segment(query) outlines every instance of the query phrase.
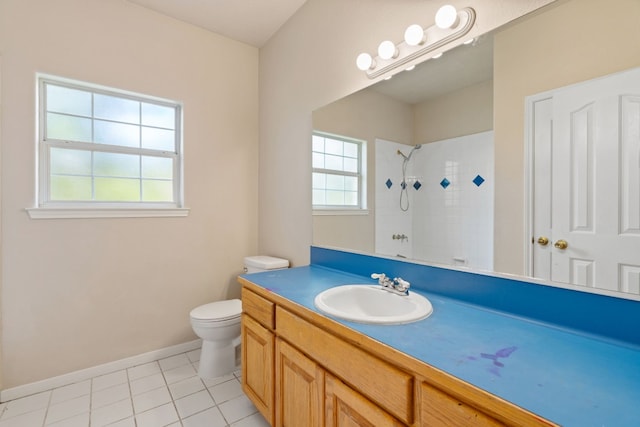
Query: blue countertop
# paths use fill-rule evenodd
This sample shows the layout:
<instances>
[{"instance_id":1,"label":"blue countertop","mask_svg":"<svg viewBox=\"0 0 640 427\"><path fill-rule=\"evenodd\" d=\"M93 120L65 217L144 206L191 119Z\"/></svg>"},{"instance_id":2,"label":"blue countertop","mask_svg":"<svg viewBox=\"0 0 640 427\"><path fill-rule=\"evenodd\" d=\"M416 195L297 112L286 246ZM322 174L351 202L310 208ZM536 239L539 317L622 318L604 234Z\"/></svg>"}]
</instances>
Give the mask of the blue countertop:
<instances>
[{"instance_id":1,"label":"blue countertop","mask_svg":"<svg viewBox=\"0 0 640 427\"><path fill-rule=\"evenodd\" d=\"M411 290L427 297L435 308L433 314L426 319L406 325L369 325L334 319L351 328L543 417L565 426L589 426L640 427L640 347L597 338L568 329L468 303L413 286ZM368 277L316 265L245 275L246 279L274 293L318 313L313 303L314 296L328 288L343 284L376 283ZM621 327L640 328L638 324Z\"/></svg>"}]
</instances>

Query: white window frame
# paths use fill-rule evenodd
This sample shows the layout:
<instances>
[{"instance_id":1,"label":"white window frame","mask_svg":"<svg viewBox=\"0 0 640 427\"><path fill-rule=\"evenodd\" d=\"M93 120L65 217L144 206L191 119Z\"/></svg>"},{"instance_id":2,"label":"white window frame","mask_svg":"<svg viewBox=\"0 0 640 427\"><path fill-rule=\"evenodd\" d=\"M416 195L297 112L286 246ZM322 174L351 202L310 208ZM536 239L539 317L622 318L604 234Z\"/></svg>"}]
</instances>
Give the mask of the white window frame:
<instances>
[{"instance_id":1,"label":"white window frame","mask_svg":"<svg viewBox=\"0 0 640 427\"><path fill-rule=\"evenodd\" d=\"M182 106L179 102L79 81L43 74L37 74L38 135L37 140L37 198L36 207L26 209L32 219L63 218L133 217L152 217L187 216L190 209L184 208L183 189ZM174 108L176 112L175 135L175 151L166 151L101 144L90 142L81 142L49 139L45 138L46 114L46 92L44 87L48 84L81 90L97 94L101 94ZM50 184L50 150L57 147L76 148L94 152L104 152L122 154L150 155L173 159L173 202L113 202L91 201L51 201L49 192Z\"/></svg>"},{"instance_id":2,"label":"white window frame","mask_svg":"<svg viewBox=\"0 0 640 427\"><path fill-rule=\"evenodd\" d=\"M331 169L317 168L312 168L312 173L328 173L346 176L354 176L358 178L358 206L336 205L312 205L312 209L313 215L368 215L367 207L366 164L366 141L361 139L314 130L311 136L318 136L351 143L356 143L358 146L358 171L355 173Z\"/></svg>"}]
</instances>

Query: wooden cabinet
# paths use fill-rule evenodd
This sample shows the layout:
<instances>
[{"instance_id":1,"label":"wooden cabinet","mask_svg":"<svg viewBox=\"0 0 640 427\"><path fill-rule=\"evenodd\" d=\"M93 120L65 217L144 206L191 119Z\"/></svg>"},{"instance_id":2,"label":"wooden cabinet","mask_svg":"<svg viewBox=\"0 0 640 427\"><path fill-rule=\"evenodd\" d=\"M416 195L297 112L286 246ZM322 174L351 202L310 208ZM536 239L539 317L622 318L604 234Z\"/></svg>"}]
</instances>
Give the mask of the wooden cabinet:
<instances>
[{"instance_id":1,"label":"wooden cabinet","mask_svg":"<svg viewBox=\"0 0 640 427\"><path fill-rule=\"evenodd\" d=\"M242 329L242 382L244 391L273 427L387 427L403 426L422 427L445 426L555 426L557 425L390 347L382 344L341 324L283 298L241 278L243 306Z\"/></svg>"},{"instance_id":2,"label":"wooden cabinet","mask_svg":"<svg viewBox=\"0 0 640 427\"><path fill-rule=\"evenodd\" d=\"M268 422L273 425L274 376L274 334L247 315L243 313L241 329L242 349L242 385L245 392Z\"/></svg>"},{"instance_id":3,"label":"wooden cabinet","mask_svg":"<svg viewBox=\"0 0 640 427\"><path fill-rule=\"evenodd\" d=\"M275 407L276 426L294 426L322 427L322 402L324 386L324 371L319 365L283 340L278 338L276 342L276 367L275 376L277 380L275 384L276 408Z\"/></svg>"},{"instance_id":4,"label":"wooden cabinet","mask_svg":"<svg viewBox=\"0 0 640 427\"><path fill-rule=\"evenodd\" d=\"M245 393L252 401L256 407L270 424L274 426L274 374L275 336L273 332L275 317L274 303L252 292L242 289L243 310L241 328L242 350L241 354L242 374L242 386Z\"/></svg>"},{"instance_id":5,"label":"wooden cabinet","mask_svg":"<svg viewBox=\"0 0 640 427\"><path fill-rule=\"evenodd\" d=\"M340 380L332 376L327 374L325 384L325 408L326 417L324 426L329 427L398 427L404 425L359 393L350 388Z\"/></svg>"}]
</instances>

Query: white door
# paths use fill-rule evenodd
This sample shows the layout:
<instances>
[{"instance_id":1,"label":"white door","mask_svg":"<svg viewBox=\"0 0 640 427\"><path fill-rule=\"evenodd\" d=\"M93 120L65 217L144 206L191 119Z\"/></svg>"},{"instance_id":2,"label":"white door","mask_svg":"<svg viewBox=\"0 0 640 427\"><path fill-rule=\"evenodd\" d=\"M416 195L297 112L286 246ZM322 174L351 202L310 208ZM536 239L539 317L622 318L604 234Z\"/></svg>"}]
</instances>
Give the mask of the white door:
<instances>
[{"instance_id":1,"label":"white door","mask_svg":"<svg viewBox=\"0 0 640 427\"><path fill-rule=\"evenodd\" d=\"M640 294L640 68L556 90L534 100L531 105L534 150L533 235L532 267L534 276L565 283L631 293ZM544 245L545 236L549 243Z\"/></svg>"}]
</instances>

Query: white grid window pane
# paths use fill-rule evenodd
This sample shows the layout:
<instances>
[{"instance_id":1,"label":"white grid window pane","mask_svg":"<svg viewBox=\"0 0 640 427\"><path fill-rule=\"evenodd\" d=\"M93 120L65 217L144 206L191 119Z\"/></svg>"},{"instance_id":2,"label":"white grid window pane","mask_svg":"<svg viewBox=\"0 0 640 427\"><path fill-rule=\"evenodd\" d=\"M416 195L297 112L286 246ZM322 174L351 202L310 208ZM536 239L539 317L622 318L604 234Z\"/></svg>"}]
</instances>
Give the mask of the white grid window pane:
<instances>
[{"instance_id":1,"label":"white grid window pane","mask_svg":"<svg viewBox=\"0 0 640 427\"><path fill-rule=\"evenodd\" d=\"M40 206L46 206L50 203L75 202L83 204L97 202L112 202L127 208L133 204L154 203L169 207L178 207L181 197L179 179L181 175L180 132L180 106L175 103L85 84L42 77L39 82L39 86L44 95L40 97L40 109L43 119L40 131L40 160Z\"/></svg>"},{"instance_id":2,"label":"white grid window pane","mask_svg":"<svg viewBox=\"0 0 640 427\"><path fill-rule=\"evenodd\" d=\"M114 121L136 124L140 124L140 104L138 101L100 94L94 94L94 117Z\"/></svg>"},{"instance_id":3,"label":"white grid window pane","mask_svg":"<svg viewBox=\"0 0 640 427\"><path fill-rule=\"evenodd\" d=\"M365 142L348 139L344 137L331 136L318 133L314 133L312 137L312 164L313 168L312 183L312 200L314 207L325 209L326 208L360 208L362 204L361 190L363 163L362 155L363 151L361 147Z\"/></svg>"},{"instance_id":4,"label":"white grid window pane","mask_svg":"<svg viewBox=\"0 0 640 427\"><path fill-rule=\"evenodd\" d=\"M53 113L47 113L46 130L46 139L56 139L66 141L91 141L92 137L92 124L90 119Z\"/></svg>"},{"instance_id":5,"label":"white grid window pane","mask_svg":"<svg viewBox=\"0 0 640 427\"><path fill-rule=\"evenodd\" d=\"M113 177L129 177L136 178L140 177L140 156L134 155L114 153L96 152L94 155L94 175L98 176Z\"/></svg>"},{"instance_id":6,"label":"white grid window pane","mask_svg":"<svg viewBox=\"0 0 640 427\"><path fill-rule=\"evenodd\" d=\"M328 169L339 171L343 171L344 170L343 161L343 157L339 156L331 155L325 155L325 168Z\"/></svg>"},{"instance_id":7,"label":"white grid window pane","mask_svg":"<svg viewBox=\"0 0 640 427\"><path fill-rule=\"evenodd\" d=\"M46 90L47 111L87 117L91 117L92 105L92 93L71 88L49 85L47 85Z\"/></svg>"},{"instance_id":8,"label":"white grid window pane","mask_svg":"<svg viewBox=\"0 0 640 427\"><path fill-rule=\"evenodd\" d=\"M52 148L50 156L50 170L53 175L91 175L92 161L91 152L87 151L65 149L59 148Z\"/></svg>"}]
</instances>

